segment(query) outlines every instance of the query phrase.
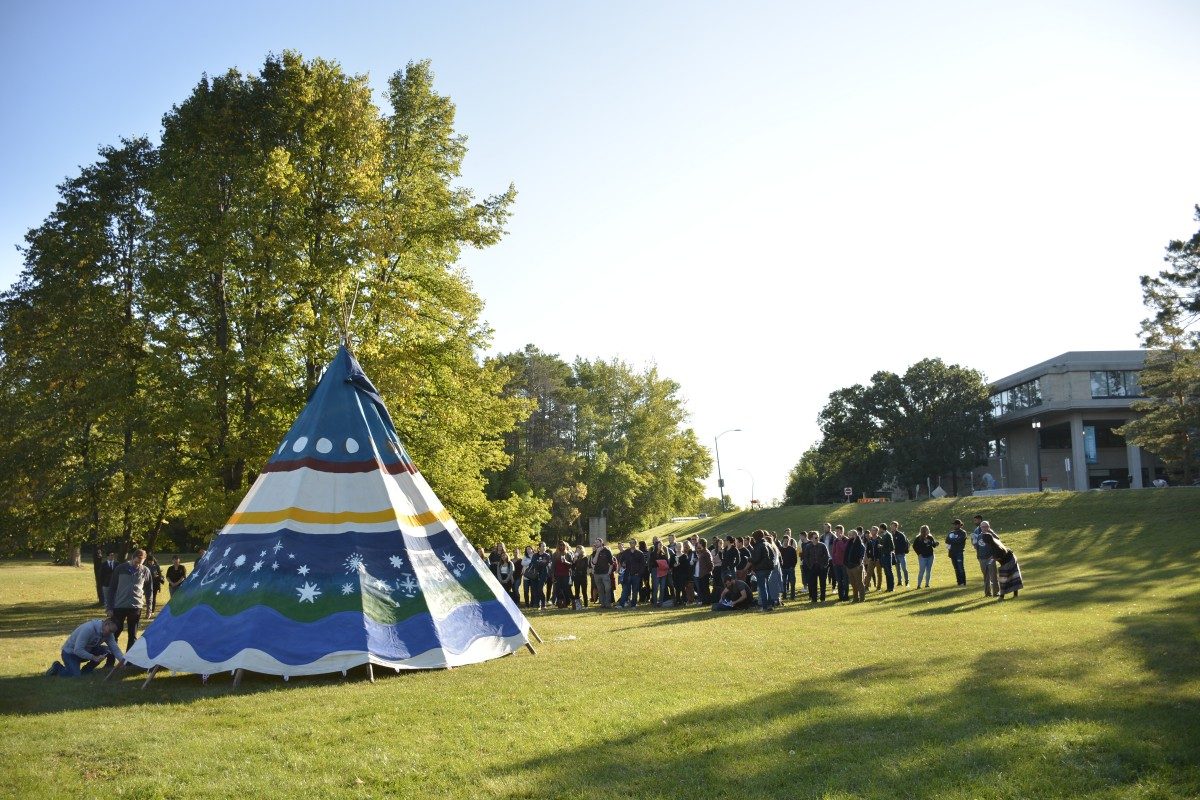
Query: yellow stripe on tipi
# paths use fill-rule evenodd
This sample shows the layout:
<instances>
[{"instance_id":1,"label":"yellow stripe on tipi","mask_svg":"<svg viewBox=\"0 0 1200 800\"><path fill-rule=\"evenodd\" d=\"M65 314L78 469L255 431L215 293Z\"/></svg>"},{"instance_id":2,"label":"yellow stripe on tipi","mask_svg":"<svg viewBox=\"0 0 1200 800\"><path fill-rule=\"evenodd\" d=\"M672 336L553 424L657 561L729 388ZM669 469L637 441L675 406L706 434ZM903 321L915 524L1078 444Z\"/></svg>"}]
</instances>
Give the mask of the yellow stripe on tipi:
<instances>
[{"instance_id":1,"label":"yellow stripe on tipi","mask_svg":"<svg viewBox=\"0 0 1200 800\"><path fill-rule=\"evenodd\" d=\"M233 514L229 520L228 525L246 524L250 525L272 524L290 520L298 522L318 524L368 523L395 522L412 527L422 527L440 521L445 522L451 520L451 515L445 509L424 512L417 515L409 515L399 514L391 508L374 511L356 511L324 512L294 507L285 509L268 511L249 511Z\"/></svg>"}]
</instances>

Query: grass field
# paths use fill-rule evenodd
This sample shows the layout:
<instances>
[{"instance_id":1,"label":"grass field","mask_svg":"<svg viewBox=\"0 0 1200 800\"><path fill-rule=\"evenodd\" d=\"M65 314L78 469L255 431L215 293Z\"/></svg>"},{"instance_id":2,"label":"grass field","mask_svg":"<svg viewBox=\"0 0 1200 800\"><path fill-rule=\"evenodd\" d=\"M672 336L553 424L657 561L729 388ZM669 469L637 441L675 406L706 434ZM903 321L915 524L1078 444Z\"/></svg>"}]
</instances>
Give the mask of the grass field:
<instances>
[{"instance_id":1,"label":"grass field","mask_svg":"<svg viewBox=\"0 0 1200 800\"><path fill-rule=\"evenodd\" d=\"M694 609L541 613L530 617L546 642L535 657L525 653L457 670L384 676L372 686L359 669L348 677L282 680L250 675L235 693L226 674L201 687L198 676L161 676L142 692L137 676L106 684L97 677L71 681L40 677L73 626L90 616L91 571L20 562L0 566L0 797L468 797L1183 798L1200 796L1200 490L1172 489L931 502L880 507L788 508L671 526L715 532L814 527L826 518L849 525L899 518L911 533L924 521L942 535L950 518L983 511L1021 558L1026 587L1018 601L984 601L977 571L968 556L969 587L958 589L943 550L936 560L932 590L902 589L855 606L792 604L774 615L717 615Z\"/></svg>"}]
</instances>

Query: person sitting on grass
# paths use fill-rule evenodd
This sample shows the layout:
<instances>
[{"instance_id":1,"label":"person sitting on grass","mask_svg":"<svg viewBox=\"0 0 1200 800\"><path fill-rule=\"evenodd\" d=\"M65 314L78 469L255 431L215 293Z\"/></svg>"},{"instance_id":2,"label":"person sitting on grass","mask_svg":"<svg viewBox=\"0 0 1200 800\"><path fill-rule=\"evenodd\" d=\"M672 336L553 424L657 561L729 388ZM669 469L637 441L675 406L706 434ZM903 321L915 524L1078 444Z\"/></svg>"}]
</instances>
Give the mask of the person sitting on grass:
<instances>
[{"instance_id":1,"label":"person sitting on grass","mask_svg":"<svg viewBox=\"0 0 1200 800\"><path fill-rule=\"evenodd\" d=\"M111 665L115 659L120 665L125 663L125 655L118 646L116 640L116 634L119 630L118 623L111 619L106 618L93 620L82 624L73 632L63 645L61 652L61 661L55 661L47 671L46 676L75 677L92 672L101 660L106 660L106 666Z\"/></svg>"},{"instance_id":2,"label":"person sitting on grass","mask_svg":"<svg viewBox=\"0 0 1200 800\"><path fill-rule=\"evenodd\" d=\"M751 596L749 586L743 581L732 575L725 580L725 588L717 602L713 606L713 611L729 611L749 608L751 604Z\"/></svg>"}]
</instances>

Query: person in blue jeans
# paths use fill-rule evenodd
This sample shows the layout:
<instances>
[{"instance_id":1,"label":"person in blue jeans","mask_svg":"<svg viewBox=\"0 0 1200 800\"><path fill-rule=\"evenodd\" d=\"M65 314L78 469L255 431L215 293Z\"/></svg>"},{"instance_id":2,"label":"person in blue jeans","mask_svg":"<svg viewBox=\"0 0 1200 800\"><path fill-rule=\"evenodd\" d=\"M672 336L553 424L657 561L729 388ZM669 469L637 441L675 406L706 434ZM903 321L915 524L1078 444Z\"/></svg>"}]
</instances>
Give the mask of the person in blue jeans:
<instances>
[{"instance_id":1,"label":"person in blue jeans","mask_svg":"<svg viewBox=\"0 0 1200 800\"><path fill-rule=\"evenodd\" d=\"M643 571L646 567L646 555L638 548L635 540L630 539L629 545L618 557L618 562L623 570L622 578L623 594L617 607L628 608L635 608L642 581Z\"/></svg>"},{"instance_id":2,"label":"person in blue jeans","mask_svg":"<svg viewBox=\"0 0 1200 800\"><path fill-rule=\"evenodd\" d=\"M896 569L896 584L908 586L909 578L906 557L910 549L910 544L904 532L900 530L900 523L892 520L890 527L895 549L894 557Z\"/></svg>"},{"instance_id":3,"label":"person in blue jeans","mask_svg":"<svg viewBox=\"0 0 1200 800\"><path fill-rule=\"evenodd\" d=\"M927 525L922 525L918 535L912 542L913 551L917 554L919 567L917 588L921 588L923 579L925 587L929 588L934 557L934 549L940 544L932 535Z\"/></svg>"},{"instance_id":4,"label":"person in blue jeans","mask_svg":"<svg viewBox=\"0 0 1200 800\"><path fill-rule=\"evenodd\" d=\"M110 619L98 619L81 624L68 638L61 649L61 661L55 661L45 673L49 676L75 677L89 673L102 661L124 663L125 655L117 645L115 636L118 630L118 623Z\"/></svg>"},{"instance_id":5,"label":"person in blue jeans","mask_svg":"<svg viewBox=\"0 0 1200 800\"><path fill-rule=\"evenodd\" d=\"M769 611L774 609L774 602L771 588L771 577L774 566L772 552L766 540L765 530L756 530L753 535L754 544L750 555L750 566L756 577L758 596L762 611Z\"/></svg>"},{"instance_id":6,"label":"person in blue jeans","mask_svg":"<svg viewBox=\"0 0 1200 800\"><path fill-rule=\"evenodd\" d=\"M966 575L964 565L964 551L967 535L963 528L963 522L959 519L953 519L952 528L945 538L949 556L955 571L957 585L966 586Z\"/></svg>"}]
</instances>

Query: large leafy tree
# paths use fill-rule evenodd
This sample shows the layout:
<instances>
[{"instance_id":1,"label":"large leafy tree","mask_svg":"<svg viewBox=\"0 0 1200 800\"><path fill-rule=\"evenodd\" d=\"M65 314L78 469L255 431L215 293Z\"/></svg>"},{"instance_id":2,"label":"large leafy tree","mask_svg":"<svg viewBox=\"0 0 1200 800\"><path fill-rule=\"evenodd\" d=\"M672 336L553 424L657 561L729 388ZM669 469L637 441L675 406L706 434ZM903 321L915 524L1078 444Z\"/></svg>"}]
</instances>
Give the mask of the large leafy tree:
<instances>
[{"instance_id":1,"label":"large leafy tree","mask_svg":"<svg viewBox=\"0 0 1200 800\"><path fill-rule=\"evenodd\" d=\"M1189 239L1171 241L1166 248L1167 269L1141 278L1144 302L1153 314L1142 322L1142 342L1150 351L1138 380L1147 400L1135 402L1132 407L1142 415L1119 430L1130 441L1154 453L1164 460L1172 474L1185 483L1191 483L1200 472L1200 336L1195 327L1200 317L1200 230ZM1195 219L1200 223L1200 206L1195 206Z\"/></svg>"},{"instance_id":2,"label":"large leafy tree","mask_svg":"<svg viewBox=\"0 0 1200 800\"><path fill-rule=\"evenodd\" d=\"M289 53L268 58L258 74L229 73L201 80L189 96L164 115L161 145L140 141L103 153L101 164L64 187L60 208L30 238L25 274L3 304L1 404L39 437L29 434L21 463L46 465L13 481L4 516L30 519L37 498L64 496L60 520L45 517L37 536L61 539L80 525L146 541L169 515L205 532L221 525L306 399L339 343L349 343L383 392L412 455L464 529L481 539L530 537L548 517L547 503L527 491L487 496L485 473L505 468L504 436L531 411L531 401L502 393L508 372L478 359L491 334L480 318L482 304L456 263L463 247L487 247L499 241L516 194L512 187L481 200L457 183L467 143L454 129L454 104L435 90L428 62L412 63L389 79L386 112L376 107L366 77L346 75L336 63ZM61 408L49 414L47 398Z\"/></svg>"}]
</instances>

